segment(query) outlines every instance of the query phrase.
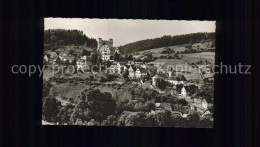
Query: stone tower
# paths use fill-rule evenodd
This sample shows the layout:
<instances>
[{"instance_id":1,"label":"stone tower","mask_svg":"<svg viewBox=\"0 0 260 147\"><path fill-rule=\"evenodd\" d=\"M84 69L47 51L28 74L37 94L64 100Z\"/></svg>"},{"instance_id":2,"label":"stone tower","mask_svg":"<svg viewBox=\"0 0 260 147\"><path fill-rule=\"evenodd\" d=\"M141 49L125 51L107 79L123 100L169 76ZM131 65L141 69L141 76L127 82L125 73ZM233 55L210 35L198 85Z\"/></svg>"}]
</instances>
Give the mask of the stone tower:
<instances>
[{"instance_id":1,"label":"stone tower","mask_svg":"<svg viewBox=\"0 0 260 147\"><path fill-rule=\"evenodd\" d=\"M102 38L98 38L97 45L97 51L102 45L106 45L110 48L114 47L113 46L113 39L110 38L109 40L102 40Z\"/></svg>"}]
</instances>

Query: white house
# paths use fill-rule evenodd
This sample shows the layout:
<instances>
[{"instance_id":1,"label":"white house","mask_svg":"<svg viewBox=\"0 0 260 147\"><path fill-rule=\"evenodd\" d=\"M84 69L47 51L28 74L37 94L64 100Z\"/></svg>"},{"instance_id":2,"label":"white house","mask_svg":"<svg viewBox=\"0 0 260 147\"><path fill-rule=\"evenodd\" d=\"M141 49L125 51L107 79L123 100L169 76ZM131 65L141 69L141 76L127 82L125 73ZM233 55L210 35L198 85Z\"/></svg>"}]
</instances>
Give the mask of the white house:
<instances>
[{"instance_id":1,"label":"white house","mask_svg":"<svg viewBox=\"0 0 260 147\"><path fill-rule=\"evenodd\" d=\"M204 98L202 101L202 103L201 103L203 108L208 109L208 107L213 105L213 101L210 99L209 98L207 99Z\"/></svg>"},{"instance_id":2,"label":"white house","mask_svg":"<svg viewBox=\"0 0 260 147\"><path fill-rule=\"evenodd\" d=\"M140 78L146 76L147 76L147 72L146 69L142 68L137 68L136 72L135 73L136 78Z\"/></svg>"},{"instance_id":3,"label":"white house","mask_svg":"<svg viewBox=\"0 0 260 147\"><path fill-rule=\"evenodd\" d=\"M44 59L47 63L49 61L49 57L46 55L45 54Z\"/></svg>"},{"instance_id":4,"label":"white house","mask_svg":"<svg viewBox=\"0 0 260 147\"><path fill-rule=\"evenodd\" d=\"M116 66L117 70L117 73L120 74L121 74L122 70L121 72L121 66L119 62L118 61Z\"/></svg>"},{"instance_id":5,"label":"white house","mask_svg":"<svg viewBox=\"0 0 260 147\"><path fill-rule=\"evenodd\" d=\"M174 79L167 79L168 82L174 85L180 84L184 84L184 81L178 81Z\"/></svg>"},{"instance_id":6,"label":"white house","mask_svg":"<svg viewBox=\"0 0 260 147\"><path fill-rule=\"evenodd\" d=\"M61 52L59 55L60 60L63 61L64 61L64 58L68 55L64 52Z\"/></svg>"},{"instance_id":7,"label":"white house","mask_svg":"<svg viewBox=\"0 0 260 147\"><path fill-rule=\"evenodd\" d=\"M58 56L56 52L52 52L50 53L49 53L44 56L44 60L48 63L50 63L55 64L56 60L57 60Z\"/></svg>"},{"instance_id":8,"label":"white house","mask_svg":"<svg viewBox=\"0 0 260 147\"><path fill-rule=\"evenodd\" d=\"M141 78L141 71L138 69L140 68L138 68L135 73L136 78Z\"/></svg>"},{"instance_id":9,"label":"white house","mask_svg":"<svg viewBox=\"0 0 260 147\"><path fill-rule=\"evenodd\" d=\"M156 86L156 80L157 78L166 79L168 77L164 74L157 74L153 77L152 78L152 85L155 86Z\"/></svg>"},{"instance_id":10,"label":"white house","mask_svg":"<svg viewBox=\"0 0 260 147\"><path fill-rule=\"evenodd\" d=\"M130 66L128 70L129 72L129 77L133 79L135 77L135 73L132 67Z\"/></svg>"},{"instance_id":11,"label":"white house","mask_svg":"<svg viewBox=\"0 0 260 147\"><path fill-rule=\"evenodd\" d=\"M120 53L120 52L118 48L113 47L113 39L106 40L102 40L102 38L98 38L97 45L97 51L101 56L102 61L113 61L113 56L116 51L119 55Z\"/></svg>"},{"instance_id":12,"label":"white house","mask_svg":"<svg viewBox=\"0 0 260 147\"><path fill-rule=\"evenodd\" d=\"M85 56L81 57L81 58L77 60L76 64L77 68L77 70L84 70L82 71L86 70L90 70L90 66L92 65L91 62L87 61L87 57Z\"/></svg>"},{"instance_id":13,"label":"white house","mask_svg":"<svg viewBox=\"0 0 260 147\"><path fill-rule=\"evenodd\" d=\"M187 93L185 87L183 85L183 88L181 90L181 95L183 96L187 96Z\"/></svg>"},{"instance_id":14,"label":"white house","mask_svg":"<svg viewBox=\"0 0 260 147\"><path fill-rule=\"evenodd\" d=\"M121 54L118 48L116 48L115 51L116 53Z\"/></svg>"},{"instance_id":15,"label":"white house","mask_svg":"<svg viewBox=\"0 0 260 147\"><path fill-rule=\"evenodd\" d=\"M155 86L156 86L156 80L159 76L157 74L153 77L152 78L152 85Z\"/></svg>"}]
</instances>

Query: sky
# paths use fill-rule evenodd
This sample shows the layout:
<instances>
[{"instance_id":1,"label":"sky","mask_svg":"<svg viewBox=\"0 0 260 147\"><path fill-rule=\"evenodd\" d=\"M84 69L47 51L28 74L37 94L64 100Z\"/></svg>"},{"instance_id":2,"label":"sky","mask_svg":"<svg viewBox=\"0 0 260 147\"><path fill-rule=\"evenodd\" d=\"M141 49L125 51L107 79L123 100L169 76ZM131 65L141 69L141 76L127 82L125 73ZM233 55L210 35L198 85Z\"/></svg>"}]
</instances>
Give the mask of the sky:
<instances>
[{"instance_id":1,"label":"sky","mask_svg":"<svg viewBox=\"0 0 260 147\"><path fill-rule=\"evenodd\" d=\"M110 38L112 38L114 42L114 46L118 46L137 41L146 39L150 39L164 36L165 35L177 35L193 33L202 32L215 32L215 21L190 21L180 20L182 21L176 20L153 20L131 19L93 19L71 18L44 18L44 30L53 29L71 29L69 30L75 29L83 31L86 35L91 38L102 38L103 40L107 40Z\"/></svg>"}]
</instances>

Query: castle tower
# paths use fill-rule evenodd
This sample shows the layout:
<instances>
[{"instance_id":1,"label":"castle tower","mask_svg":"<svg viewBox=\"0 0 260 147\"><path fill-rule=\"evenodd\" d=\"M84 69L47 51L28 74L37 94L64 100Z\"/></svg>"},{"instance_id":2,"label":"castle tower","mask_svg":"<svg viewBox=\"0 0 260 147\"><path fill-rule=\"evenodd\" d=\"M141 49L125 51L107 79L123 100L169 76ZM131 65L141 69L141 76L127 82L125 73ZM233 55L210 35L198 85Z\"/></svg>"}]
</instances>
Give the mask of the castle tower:
<instances>
[{"instance_id":1,"label":"castle tower","mask_svg":"<svg viewBox=\"0 0 260 147\"><path fill-rule=\"evenodd\" d=\"M102 40L102 38L98 38L97 43L97 51L102 45L106 45L110 48L114 47L113 46L113 39L110 38L109 40Z\"/></svg>"},{"instance_id":2,"label":"castle tower","mask_svg":"<svg viewBox=\"0 0 260 147\"><path fill-rule=\"evenodd\" d=\"M102 43L102 38L98 38L97 45L97 50L101 47Z\"/></svg>"},{"instance_id":3,"label":"castle tower","mask_svg":"<svg viewBox=\"0 0 260 147\"><path fill-rule=\"evenodd\" d=\"M111 48L113 47L113 39L111 38L110 37L109 42L107 45Z\"/></svg>"}]
</instances>

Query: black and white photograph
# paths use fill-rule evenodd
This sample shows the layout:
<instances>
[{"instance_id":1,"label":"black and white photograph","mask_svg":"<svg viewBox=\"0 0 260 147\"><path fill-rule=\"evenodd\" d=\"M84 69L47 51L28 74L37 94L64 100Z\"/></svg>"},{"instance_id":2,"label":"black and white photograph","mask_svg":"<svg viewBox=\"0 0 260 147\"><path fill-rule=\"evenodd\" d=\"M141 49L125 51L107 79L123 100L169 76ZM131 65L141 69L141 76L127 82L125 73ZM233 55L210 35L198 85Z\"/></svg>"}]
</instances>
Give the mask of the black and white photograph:
<instances>
[{"instance_id":1,"label":"black and white photograph","mask_svg":"<svg viewBox=\"0 0 260 147\"><path fill-rule=\"evenodd\" d=\"M42 125L83 125L88 126L165 127L213 128L214 112L214 77L213 68L215 61L215 21L146 20L94 19L52 18L45 18L44 23L44 53L43 90Z\"/></svg>"},{"instance_id":2,"label":"black and white photograph","mask_svg":"<svg viewBox=\"0 0 260 147\"><path fill-rule=\"evenodd\" d=\"M9 147L140 147L260 147L259 136L259 90L260 82L259 53L260 49L259 14L256 10L260 3L256 1L246 0L231 1L221 0L204 0L200 1L184 0L69 0L62 1L57 0L10 0L0 2L0 67L1 98L0 103L0 146Z\"/></svg>"}]
</instances>

